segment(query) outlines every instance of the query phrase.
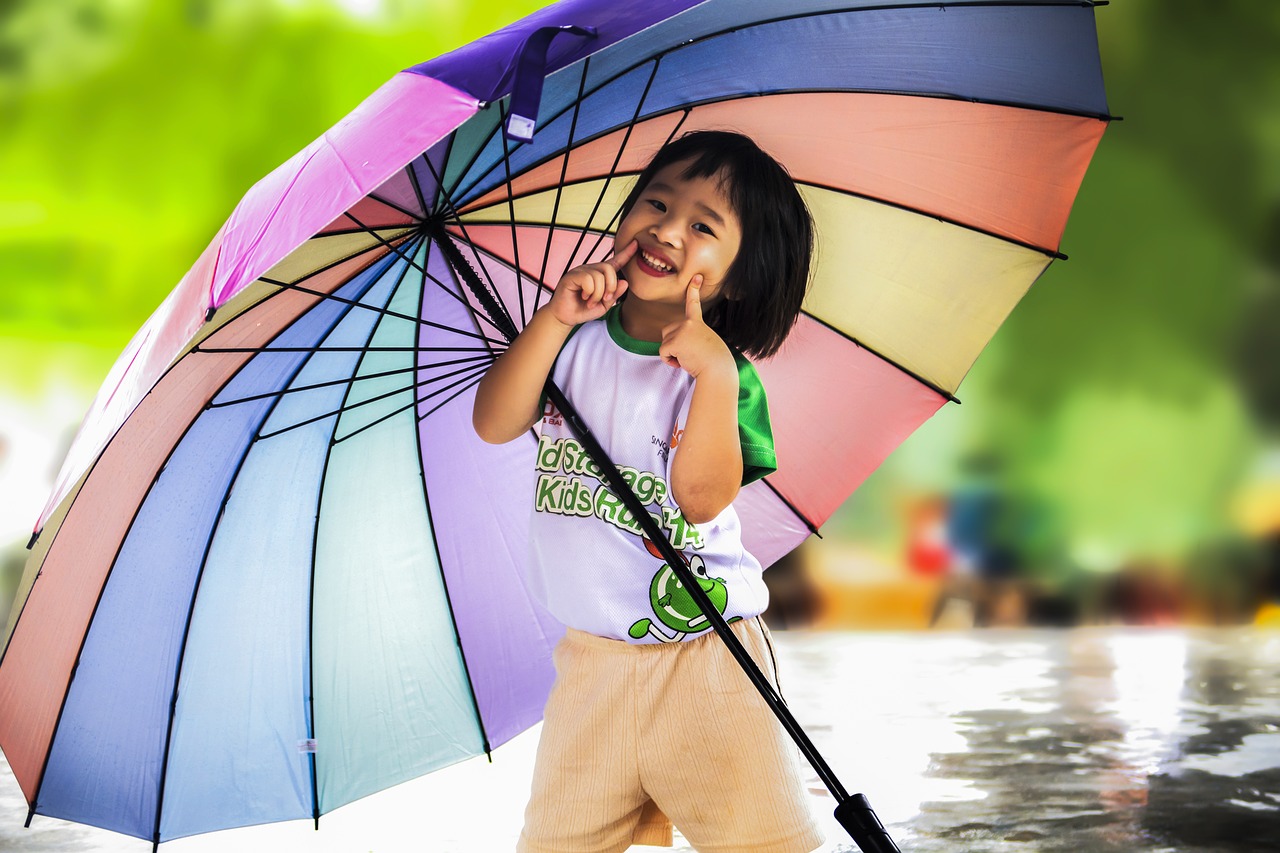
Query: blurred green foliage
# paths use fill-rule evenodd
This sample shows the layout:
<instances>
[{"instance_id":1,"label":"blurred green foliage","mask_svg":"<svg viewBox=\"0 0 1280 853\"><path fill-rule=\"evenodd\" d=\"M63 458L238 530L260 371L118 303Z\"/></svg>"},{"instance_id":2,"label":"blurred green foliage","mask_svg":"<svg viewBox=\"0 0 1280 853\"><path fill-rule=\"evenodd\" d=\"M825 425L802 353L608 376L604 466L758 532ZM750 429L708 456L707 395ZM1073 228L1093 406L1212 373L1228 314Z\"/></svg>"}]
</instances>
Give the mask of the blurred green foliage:
<instances>
[{"instance_id":1,"label":"blurred green foliage","mask_svg":"<svg viewBox=\"0 0 1280 853\"><path fill-rule=\"evenodd\" d=\"M897 534L901 494L955 487L963 460L979 453L1000 458L1003 487L1031 510L1023 539L1031 560L1107 570L1133 554L1176 557L1231 533L1230 500L1258 451L1280 427L1280 234L1280 6L1241 0L1117 0L1097 13L1112 111L1126 119L1110 128L1084 184L1062 246L1071 260L1054 264L1015 312L961 389L964 406L947 408L891 458L829 526L833 533L891 539ZM543 5L539 2L223 0L8 0L0 8L0 374L3 387L34 396L56 374L95 387L124 343L190 265L249 186L329 127L396 71L468 41Z\"/></svg>"},{"instance_id":2,"label":"blurred green foliage","mask_svg":"<svg viewBox=\"0 0 1280 853\"><path fill-rule=\"evenodd\" d=\"M6 366L3 382L36 393L52 371L68 366L95 385L128 339L189 267L249 186L338 121L395 72L483 35L544 5L536 0L472 3L444 0L372 3L199 0L160 3L137 0L9 0L0 6L0 255L0 356Z\"/></svg>"}]
</instances>

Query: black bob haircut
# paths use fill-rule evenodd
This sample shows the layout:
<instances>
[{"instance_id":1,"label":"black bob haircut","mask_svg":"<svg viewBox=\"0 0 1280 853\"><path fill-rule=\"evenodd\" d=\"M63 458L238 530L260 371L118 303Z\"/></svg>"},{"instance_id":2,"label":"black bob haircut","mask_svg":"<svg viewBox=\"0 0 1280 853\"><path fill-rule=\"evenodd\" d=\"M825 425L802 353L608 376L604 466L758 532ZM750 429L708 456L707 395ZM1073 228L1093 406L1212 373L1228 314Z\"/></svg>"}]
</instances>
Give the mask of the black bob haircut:
<instances>
[{"instance_id":1,"label":"black bob haircut","mask_svg":"<svg viewBox=\"0 0 1280 853\"><path fill-rule=\"evenodd\" d=\"M625 219L657 172L673 163L688 162L682 174L683 179L719 177L726 197L738 218L741 229L741 243L717 299L704 306L704 320L731 348L757 359L775 355L799 317L808 286L814 243L814 228L811 215L788 172L749 137L729 131L693 131L663 146L644 169L620 209Z\"/></svg>"}]
</instances>

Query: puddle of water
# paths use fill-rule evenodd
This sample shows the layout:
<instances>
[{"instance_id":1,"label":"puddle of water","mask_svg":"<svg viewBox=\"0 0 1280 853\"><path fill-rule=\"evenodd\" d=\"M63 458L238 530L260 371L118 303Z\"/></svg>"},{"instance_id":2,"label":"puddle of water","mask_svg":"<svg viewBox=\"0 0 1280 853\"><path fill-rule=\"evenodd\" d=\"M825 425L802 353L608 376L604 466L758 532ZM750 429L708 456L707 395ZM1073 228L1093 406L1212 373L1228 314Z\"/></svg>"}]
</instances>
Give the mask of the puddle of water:
<instances>
[{"instance_id":1,"label":"puddle of water","mask_svg":"<svg viewBox=\"0 0 1280 853\"><path fill-rule=\"evenodd\" d=\"M1180 853L1237 853L1280 850L1280 634L1248 630L1173 630L1081 629L1070 631L1022 631L886 636L788 636L782 666L802 671L791 705L822 726L813 738L847 785L867 793L903 849L921 853L1031 851L1176 851ZM824 849L849 852L856 849L845 841Z\"/></svg>"}]
</instances>

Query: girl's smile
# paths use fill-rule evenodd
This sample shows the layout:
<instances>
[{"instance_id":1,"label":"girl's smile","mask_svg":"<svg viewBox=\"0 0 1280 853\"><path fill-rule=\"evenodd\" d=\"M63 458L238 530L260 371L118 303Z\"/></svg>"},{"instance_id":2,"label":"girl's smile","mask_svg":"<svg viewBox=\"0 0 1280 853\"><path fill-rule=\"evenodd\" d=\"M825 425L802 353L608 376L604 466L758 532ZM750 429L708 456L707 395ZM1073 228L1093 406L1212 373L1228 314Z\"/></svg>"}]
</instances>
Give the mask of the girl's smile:
<instances>
[{"instance_id":1,"label":"girl's smile","mask_svg":"<svg viewBox=\"0 0 1280 853\"><path fill-rule=\"evenodd\" d=\"M659 254L640 249L637 253L636 260L643 271L652 276L659 277L675 274L676 271L672 263Z\"/></svg>"}]
</instances>

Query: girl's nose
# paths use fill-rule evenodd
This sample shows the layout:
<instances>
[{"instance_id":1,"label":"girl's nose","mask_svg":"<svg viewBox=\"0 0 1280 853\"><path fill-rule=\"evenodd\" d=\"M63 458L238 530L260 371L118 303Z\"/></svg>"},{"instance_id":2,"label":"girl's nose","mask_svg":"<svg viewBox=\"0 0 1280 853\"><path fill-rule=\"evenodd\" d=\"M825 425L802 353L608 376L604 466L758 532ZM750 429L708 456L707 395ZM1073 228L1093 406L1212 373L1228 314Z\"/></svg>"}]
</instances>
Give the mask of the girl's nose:
<instances>
[{"instance_id":1,"label":"girl's nose","mask_svg":"<svg viewBox=\"0 0 1280 853\"><path fill-rule=\"evenodd\" d=\"M653 224L651 231L653 235L658 241L668 245L674 245L678 235L678 225L670 218L662 218Z\"/></svg>"}]
</instances>

